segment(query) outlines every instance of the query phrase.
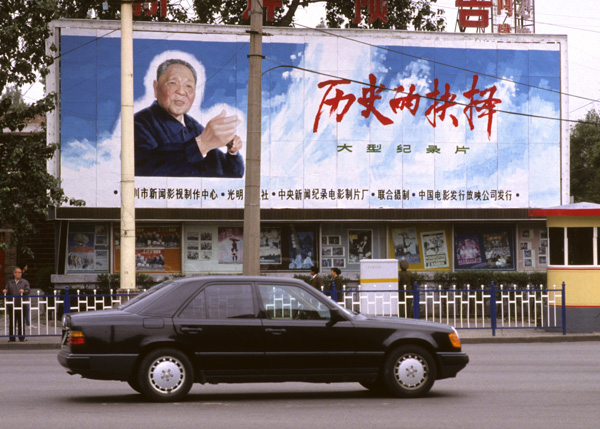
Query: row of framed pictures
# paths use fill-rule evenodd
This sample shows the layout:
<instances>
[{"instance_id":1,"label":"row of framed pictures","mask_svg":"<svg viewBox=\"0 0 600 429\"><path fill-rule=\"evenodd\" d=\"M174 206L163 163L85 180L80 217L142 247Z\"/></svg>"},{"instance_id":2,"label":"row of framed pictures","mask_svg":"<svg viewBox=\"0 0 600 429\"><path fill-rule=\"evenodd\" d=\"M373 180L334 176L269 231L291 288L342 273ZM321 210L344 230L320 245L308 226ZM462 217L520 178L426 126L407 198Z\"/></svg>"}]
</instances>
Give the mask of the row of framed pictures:
<instances>
[{"instance_id":1,"label":"row of framed pictures","mask_svg":"<svg viewBox=\"0 0 600 429\"><path fill-rule=\"evenodd\" d=\"M341 235L323 235L321 241L321 266L324 268L345 268L350 264L359 264L361 259L372 259L373 255L372 244L372 240L373 234L372 230L348 230L347 235L346 246ZM346 256L346 249L349 251Z\"/></svg>"}]
</instances>

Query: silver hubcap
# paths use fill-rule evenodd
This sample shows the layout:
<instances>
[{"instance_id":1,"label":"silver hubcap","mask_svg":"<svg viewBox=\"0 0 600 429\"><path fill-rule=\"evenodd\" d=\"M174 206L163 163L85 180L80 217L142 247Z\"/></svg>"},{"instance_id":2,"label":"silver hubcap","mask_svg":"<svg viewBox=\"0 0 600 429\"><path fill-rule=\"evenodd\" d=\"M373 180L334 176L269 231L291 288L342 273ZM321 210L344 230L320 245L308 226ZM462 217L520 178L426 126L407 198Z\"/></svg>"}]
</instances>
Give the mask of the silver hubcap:
<instances>
[{"instance_id":1,"label":"silver hubcap","mask_svg":"<svg viewBox=\"0 0 600 429\"><path fill-rule=\"evenodd\" d=\"M181 387L185 376L185 370L183 364L178 360L169 356L163 356L154 361L149 370L149 377L151 385L158 391L162 393L171 393Z\"/></svg>"},{"instance_id":2,"label":"silver hubcap","mask_svg":"<svg viewBox=\"0 0 600 429\"><path fill-rule=\"evenodd\" d=\"M403 388L411 390L419 388L426 380L428 376L428 369L427 362L420 356L416 354L405 354L399 358L396 364L395 371L396 379Z\"/></svg>"}]
</instances>

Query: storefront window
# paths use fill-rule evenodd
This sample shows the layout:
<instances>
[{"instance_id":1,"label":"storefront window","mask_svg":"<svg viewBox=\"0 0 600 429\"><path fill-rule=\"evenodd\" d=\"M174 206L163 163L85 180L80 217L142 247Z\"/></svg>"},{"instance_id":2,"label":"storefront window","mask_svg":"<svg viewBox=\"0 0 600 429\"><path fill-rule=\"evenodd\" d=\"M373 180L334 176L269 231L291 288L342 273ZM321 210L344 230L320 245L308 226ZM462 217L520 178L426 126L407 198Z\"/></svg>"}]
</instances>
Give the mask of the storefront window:
<instances>
[{"instance_id":1,"label":"storefront window","mask_svg":"<svg viewBox=\"0 0 600 429\"><path fill-rule=\"evenodd\" d=\"M581 228L567 228L568 256L568 265L594 265L593 256L593 227L583 227Z\"/></svg>"},{"instance_id":2,"label":"storefront window","mask_svg":"<svg viewBox=\"0 0 600 429\"><path fill-rule=\"evenodd\" d=\"M554 227L549 229L549 239L550 261L550 265L564 265L565 263L564 254L565 250L564 243L564 228L558 228Z\"/></svg>"}]
</instances>

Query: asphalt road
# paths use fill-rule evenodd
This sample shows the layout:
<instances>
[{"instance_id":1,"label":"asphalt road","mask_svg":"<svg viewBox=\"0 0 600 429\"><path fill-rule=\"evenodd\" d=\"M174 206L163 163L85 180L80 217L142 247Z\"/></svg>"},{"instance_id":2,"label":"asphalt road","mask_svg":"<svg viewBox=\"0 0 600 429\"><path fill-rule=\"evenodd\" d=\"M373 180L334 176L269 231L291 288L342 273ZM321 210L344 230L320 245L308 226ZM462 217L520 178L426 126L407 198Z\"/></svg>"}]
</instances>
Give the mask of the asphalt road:
<instances>
[{"instance_id":1,"label":"asphalt road","mask_svg":"<svg viewBox=\"0 0 600 429\"><path fill-rule=\"evenodd\" d=\"M148 403L124 383L88 380L68 375L56 360L56 351L2 351L0 355L0 428L116 428L368 428L597 428L600 420L600 342L580 342L521 344L466 344L463 349L470 355L471 363L454 379L437 381L428 397L414 400L395 399L375 396L354 383L315 385L301 383L195 386L185 402L169 404Z\"/></svg>"}]
</instances>

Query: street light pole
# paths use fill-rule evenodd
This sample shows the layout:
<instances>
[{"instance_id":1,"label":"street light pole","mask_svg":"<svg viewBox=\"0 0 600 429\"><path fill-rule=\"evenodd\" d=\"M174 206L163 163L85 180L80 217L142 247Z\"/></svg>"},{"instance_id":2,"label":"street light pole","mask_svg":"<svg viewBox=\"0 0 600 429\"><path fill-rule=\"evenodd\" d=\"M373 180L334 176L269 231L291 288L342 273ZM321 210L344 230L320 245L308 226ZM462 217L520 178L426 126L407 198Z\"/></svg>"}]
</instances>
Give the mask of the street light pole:
<instances>
[{"instance_id":1,"label":"street light pole","mask_svg":"<svg viewBox=\"0 0 600 429\"><path fill-rule=\"evenodd\" d=\"M133 87L133 55L132 0L121 0L121 7L121 213L120 236L120 289L129 291L135 288L135 213L134 190L134 154Z\"/></svg>"},{"instance_id":2,"label":"street light pole","mask_svg":"<svg viewBox=\"0 0 600 429\"><path fill-rule=\"evenodd\" d=\"M249 77L248 85L247 132L246 171L244 203L243 270L243 275L260 275L260 180L261 158L261 129L262 109L261 105L262 87L262 37L263 9L260 1L254 0L251 7L250 32Z\"/></svg>"}]
</instances>

